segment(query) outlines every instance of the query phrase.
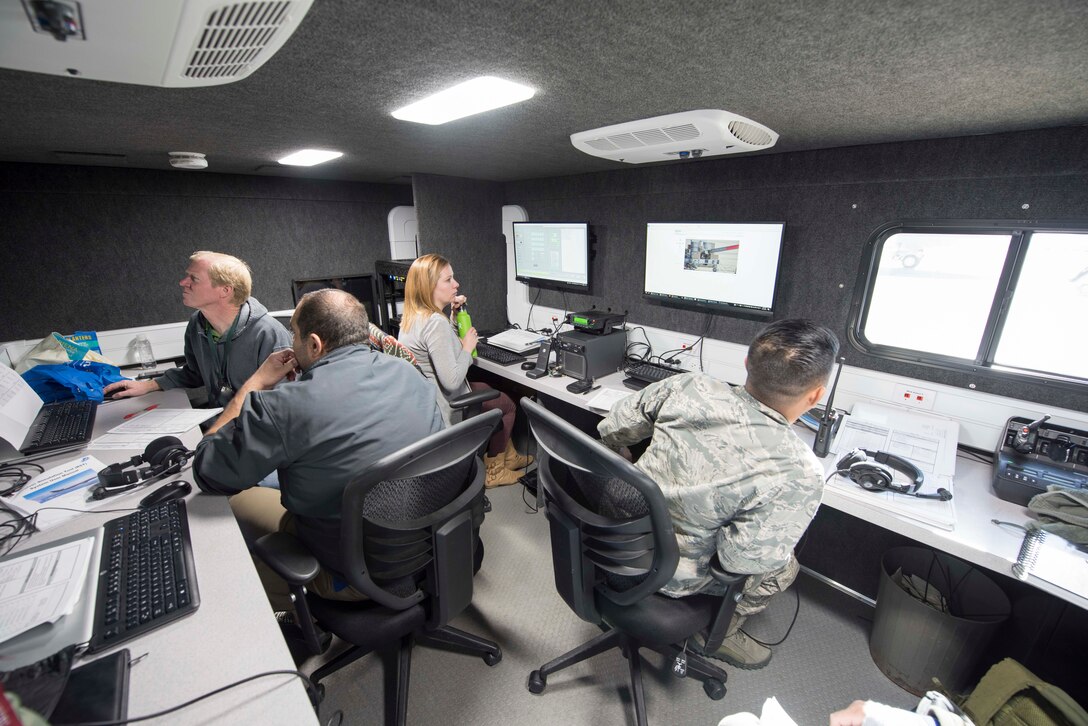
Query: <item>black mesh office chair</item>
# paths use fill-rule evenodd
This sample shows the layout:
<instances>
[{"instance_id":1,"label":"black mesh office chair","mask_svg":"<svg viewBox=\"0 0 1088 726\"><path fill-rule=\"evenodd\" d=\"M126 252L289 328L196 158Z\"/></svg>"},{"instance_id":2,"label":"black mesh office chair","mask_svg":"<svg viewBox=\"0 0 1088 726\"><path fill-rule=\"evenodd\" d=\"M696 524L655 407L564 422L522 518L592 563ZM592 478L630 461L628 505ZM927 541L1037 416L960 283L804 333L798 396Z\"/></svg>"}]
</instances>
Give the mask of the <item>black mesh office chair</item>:
<instances>
[{"instance_id":1,"label":"black mesh office chair","mask_svg":"<svg viewBox=\"0 0 1088 726\"><path fill-rule=\"evenodd\" d=\"M483 402L497 398L500 394L499 390L488 388L460 395L449 400L449 405L453 411L461 410L462 421L480 415L483 410ZM486 494L483 498L483 509L485 513L492 511L491 503ZM486 439L480 444L479 453L481 457L485 454L489 441ZM500 417L495 427L496 431L504 425Z\"/></svg>"},{"instance_id":2,"label":"black mesh office chair","mask_svg":"<svg viewBox=\"0 0 1088 726\"><path fill-rule=\"evenodd\" d=\"M418 641L482 656L487 665L496 665L503 657L498 644L449 626L448 622L467 607L473 595L473 576L483 554L477 533L483 520L483 468L476 453L502 417L498 410L478 415L383 458L344 490L340 542L344 581L369 598L364 601L332 601L307 592L305 586L318 572L319 565L298 540L282 532L264 536L256 542L253 550L290 584L299 620L312 653L320 652L320 643L311 619L354 646L315 671L311 679L316 685L329 674L371 652L381 650L386 657L386 722L405 724L412 646Z\"/></svg>"},{"instance_id":3,"label":"black mesh office chair","mask_svg":"<svg viewBox=\"0 0 1088 726\"><path fill-rule=\"evenodd\" d=\"M727 672L684 647L695 632L707 632L706 647L713 650L720 646L747 576L732 575L715 568L712 575L727 588L724 596L696 595L673 599L656 593L671 578L679 559L678 548L666 503L658 485L629 462L534 401L523 399L531 430L538 443L540 484L550 529L554 576L558 593L579 618L602 628L603 634L531 672L526 686L533 694L544 692L548 675L616 647L621 649L628 661L637 724L647 724L639 650L647 647L671 658L675 674L691 673L702 680L706 694L716 700L724 698Z\"/></svg>"}]
</instances>

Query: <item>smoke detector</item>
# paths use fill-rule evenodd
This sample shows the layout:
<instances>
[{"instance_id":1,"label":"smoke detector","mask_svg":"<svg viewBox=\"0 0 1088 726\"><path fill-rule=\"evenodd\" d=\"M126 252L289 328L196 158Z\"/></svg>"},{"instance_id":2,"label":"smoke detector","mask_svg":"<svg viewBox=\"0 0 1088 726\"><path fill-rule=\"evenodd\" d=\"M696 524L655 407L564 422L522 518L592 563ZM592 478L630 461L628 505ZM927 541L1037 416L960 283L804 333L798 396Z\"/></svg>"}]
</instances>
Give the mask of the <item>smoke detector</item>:
<instances>
[{"instance_id":1,"label":"smoke detector","mask_svg":"<svg viewBox=\"0 0 1088 726\"><path fill-rule=\"evenodd\" d=\"M169 152L171 166L178 169L195 170L205 169L209 166L204 153L191 152Z\"/></svg>"}]
</instances>

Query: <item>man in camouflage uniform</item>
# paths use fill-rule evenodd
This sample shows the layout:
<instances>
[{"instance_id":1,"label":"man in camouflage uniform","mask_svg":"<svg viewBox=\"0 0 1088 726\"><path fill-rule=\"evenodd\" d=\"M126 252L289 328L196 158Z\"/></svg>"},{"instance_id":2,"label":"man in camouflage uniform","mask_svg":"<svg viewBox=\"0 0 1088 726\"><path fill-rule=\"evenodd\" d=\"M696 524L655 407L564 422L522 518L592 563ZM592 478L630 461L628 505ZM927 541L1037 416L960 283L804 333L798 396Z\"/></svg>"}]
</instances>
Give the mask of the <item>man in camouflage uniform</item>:
<instances>
[{"instance_id":1,"label":"man in camouflage uniform","mask_svg":"<svg viewBox=\"0 0 1088 726\"><path fill-rule=\"evenodd\" d=\"M709 655L743 668L761 668L771 659L770 649L750 639L740 628L745 618L764 609L773 595L789 587L799 572L793 549L816 513L823 490L823 467L807 445L790 429L793 422L822 398L839 348L833 332L812 322L794 319L772 323L751 343L745 363L749 374L745 385L732 387L705 374L677 374L617 403L597 428L604 443L617 449L650 438L649 446L635 465L658 483L670 508L680 552L679 565L662 592L675 598L696 593L714 593L719 586L708 574L708 564L715 552L725 571L750 575L721 649Z\"/></svg>"}]
</instances>

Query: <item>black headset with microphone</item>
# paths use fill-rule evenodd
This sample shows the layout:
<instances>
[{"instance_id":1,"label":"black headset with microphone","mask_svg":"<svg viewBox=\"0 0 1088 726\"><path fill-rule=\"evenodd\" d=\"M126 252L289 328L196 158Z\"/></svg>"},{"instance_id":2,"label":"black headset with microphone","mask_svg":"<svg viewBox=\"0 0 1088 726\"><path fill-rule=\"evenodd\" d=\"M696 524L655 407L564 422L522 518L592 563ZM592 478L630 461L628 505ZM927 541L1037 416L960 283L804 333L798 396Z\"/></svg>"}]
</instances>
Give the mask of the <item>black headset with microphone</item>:
<instances>
[{"instance_id":1,"label":"black headset with microphone","mask_svg":"<svg viewBox=\"0 0 1088 726\"><path fill-rule=\"evenodd\" d=\"M195 453L185 447L181 440L173 436L164 436L151 441L147 446L143 454L122 462L111 464L98 472L99 484L91 490L91 496L95 499L102 499L122 493L158 479L180 472L185 464ZM148 464L143 469L136 468L143 464ZM134 467L132 471L125 471L130 467Z\"/></svg>"},{"instance_id":2,"label":"black headset with microphone","mask_svg":"<svg viewBox=\"0 0 1088 726\"><path fill-rule=\"evenodd\" d=\"M933 494L918 494L919 490L924 481L924 473L911 462L890 453L857 448L845 455L836 464L837 473L846 476L864 489L874 492L888 491L923 499L936 499L942 501L952 500L952 493L944 488L940 488ZM901 472L911 480L910 484L894 484L894 471Z\"/></svg>"}]
</instances>

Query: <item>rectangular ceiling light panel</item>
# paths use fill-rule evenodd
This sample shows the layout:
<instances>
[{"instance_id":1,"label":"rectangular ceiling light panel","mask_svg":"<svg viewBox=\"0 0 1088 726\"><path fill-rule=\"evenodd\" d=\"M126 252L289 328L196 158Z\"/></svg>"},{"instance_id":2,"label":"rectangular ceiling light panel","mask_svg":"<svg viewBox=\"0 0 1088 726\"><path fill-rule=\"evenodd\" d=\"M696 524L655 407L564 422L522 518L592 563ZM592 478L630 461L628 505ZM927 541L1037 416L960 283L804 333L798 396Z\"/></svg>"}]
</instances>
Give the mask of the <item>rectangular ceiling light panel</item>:
<instances>
[{"instance_id":1,"label":"rectangular ceiling light panel","mask_svg":"<svg viewBox=\"0 0 1088 726\"><path fill-rule=\"evenodd\" d=\"M311 149L304 149L277 160L280 165L301 166L312 166L332 160L343 156L342 152Z\"/></svg>"},{"instance_id":2,"label":"rectangular ceiling light panel","mask_svg":"<svg viewBox=\"0 0 1088 726\"><path fill-rule=\"evenodd\" d=\"M527 100L535 95L535 89L492 76L483 76L464 82L392 112L396 119L432 125L443 124L454 120Z\"/></svg>"}]
</instances>

